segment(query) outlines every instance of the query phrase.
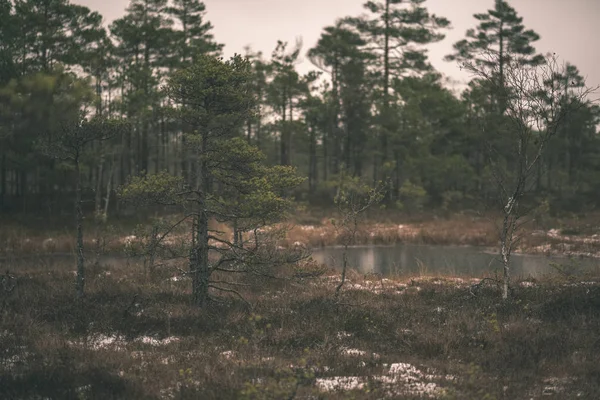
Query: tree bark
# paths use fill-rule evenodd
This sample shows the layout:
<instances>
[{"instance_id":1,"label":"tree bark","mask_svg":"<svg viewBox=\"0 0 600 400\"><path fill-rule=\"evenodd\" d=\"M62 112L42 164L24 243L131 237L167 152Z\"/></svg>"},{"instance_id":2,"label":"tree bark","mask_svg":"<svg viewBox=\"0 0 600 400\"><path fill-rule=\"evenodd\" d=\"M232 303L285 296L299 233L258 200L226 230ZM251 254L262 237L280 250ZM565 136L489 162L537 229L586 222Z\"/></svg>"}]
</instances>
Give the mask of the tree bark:
<instances>
[{"instance_id":1,"label":"tree bark","mask_svg":"<svg viewBox=\"0 0 600 400\"><path fill-rule=\"evenodd\" d=\"M206 208L206 198L208 193L209 183L209 173L206 160L202 160L197 171L198 175L198 179L193 180L197 182L198 204L195 227L195 242L192 249L190 264L192 276L192 293L194 304L202 308L207 305L209 298L209 283L210 271L208 261L208 257L209 247L208 243L209 239L208 230L208 214ZM208 140L207 133L203 133L202 144L202 150L206 149Z\"/></svg>"},{"instance_id":2,"label":"tree bark","mask_svg":"<svg viewBox=\"0 0 600 400\"><path fill-rule=\"evenodd\" d=\"M316 147L317 149L316 136L316 129L314 125L309 127L309 172L308 177L309 191L309 195L314 195L317 181L318 177Z\"/></svg>"},{"instance_id":3,"label":"tree bark","mask_svg":"<svg viewBox=\"0 0 600 400\"><path fill-rule=\"evenodd\" d=\"M513 245L514 234L518 217L516 213L517 202L522 192L519 185L514 192L513 196L509 198L507 203L503 211L503 223L500 236L501 242L501 257L503 265L503 279L502 296L503 300L507 300L508 298L510 282L510 262Z\"/></svg>"},{"instance_id":4,"label":"tree bark","mask_svg":"<svg viewBox=\"0 0 600 400\"><path fill-rule=\"evenodd\" d=\"M166 136L165 129L164 112L161 104L160 108L159 133L156 139L157 146L155 156L156 156L155 169L156 174L161 171L161 160L164 165L163 168L168 170L168 165L166 162L164 140L165 134Z\"/></svg>"},{"instance_id":5,"label":"tree bark","mask_svg":"<svg viewBox=\"0 0 600 400\"><path fill-rule=\"evenodd\" d=\"M510 216L505 214L503 222L503 226L501 234L501 255L503 266L503 279L502 296L503 300L508 300L508 295L510 280L510 261L511 251L510 247L511 245L509 236Z\"/></svg>"},{"instance_id":6,"label":"tree bark","mask_svg":"<svg viewBox=\"0 0 600 400\"><path fill-rule=\"evenodd\" d=\"M108 210L109 208L110 198L112 190L112 178L113 180L115 162L114 157L112 158L107 182L106 195L104 204L104 208L102 216L102 220L105 221L107 220Z\"/></svg>"},{"instance_id":7,"label":"tree bark","mask_svg":"<svg viewBox=\"0 0 600 400\"><path fill-rule=\"evenodd\" d=\"M348 260L347 257L348 246L347 242L344 246L343 259L343 263L341 280L339 284L336 288L335 297L337 298L339 295L339 293L345 282L346 277Z\"/></svg>"},{"instance_id":8,"label":"tree bark","mask_svg":"<svg viewBox=\"0 0 600 400\"><path fill-rule=\"evenodd\" d=\"M250 118L249 117L246 123L247 127L247 140L248 144L251 144L252 128L252 122Z\"/></svg>"},{"instance_id":9,"label":"tree bark","mask_svg":"<svg viewBox=\"0 0 600 400\"><path fill-rule=\"evenodd\" d=\"M383 118L382 130L380 139L381 147L381 154L380 165L383 166L387 160L388 134L389 104L390 103L389 94L390 84L389 86L390 74L390 62L389 58L390 52L389 46L390 38L390 0L386 0L385 7L384 22L385 26L384 35L384 62L383 103L383 108L382 112ZM374 177L376 181L378 179L377 172L377 166L374 170Z\"/></svg>"},{"instance_id":10,"label":"tree bark","mask_svg":"<svg viewBox=\"0 0 600 400\"><path fill-rule=\"evenodd\" d=\"M25 213L27 212L27 200L28 190L27 185L28 187L27 171L26 171L22 169L20 172L20 194L22 202L22 212Z\"/></svg>"},{"instance_id":11,"label":"tree bark","mask_svg":"<svg viewBox=\"0 0 600 400\"><path fill-rule=\"evenodd\" d=\"M331 172L336 175L339 171L340 158L341 148L339 126L340 103L339 94L339 60L336 56L334 60L334 64L332 72L332 88L333 110L330 122L330 130L332 145L333 147L331 157Z\"/></svg>"},{"instance_id":12,"label":"tree bark","mask_svg":"<svg viewBox=\"0 0 600 400\"><path fill-rule=\"evenodd\" d=\"M233 221L233 243L235 247L239 247L243 245L243 238L242 231L239 226L238 221L239 220L235 219Z\"/></svg>"},{"instance_id":13,"label":"tree bark","mask_svg":"<svg viewBox=\"0 0 600 400\"><path fill-rule=\"evenodd\" d=\"M328 132L325 131L323 134L322 146L323 154L323 181L326 182L328 178L329 157L328 150Z\"/></svg>"},{"instance_id":14,"label":"tree bark","mask_svg":"<svg viewBox=\"0 0 600 400\"><path fill-rule=\"evenodd\" d=\"M98 168L96 185L95 198L95 211L96 217L100 217L102 212L102 188L104 169L105 158L104 151L104 146L102 142L99 143L100 149L100 159Z\"/></svg>"},{"instance_id":15,"label":"tree bark","mask_svg":"<svg viewBox=\"0 0 600 400\"><path fill-rule=\"evenodd\" d=\"M505 54L504 45L504 38L503 23L501 20L499 31L499 70L500 78L499 76L501 90L500 94L499 115L503 115L506 109L506 98L504 78L504 66L505 61L504 52Z\"/></svg>"},{"instance_id":16,"label":"tree bark","mask_svg":"<svg viewBox=\"0 0 600 400\"><path fill-rule=\"evenodd\" d=\"M77 235L76 240L77 271L76 282L76 289L77 297L82 298L84 295L85 282L84 255L83 230L83 216L82 203L81 180L79 160L79 155L75 159L75 190L76 194L75 199L75 217Z\"/></svg>"},{"instance_id":17,"label":"tree bark","mask_svg":"<svg viewBox=\"0 0 600 400\"><path fill-rule=\"evenodd\" d=\"M280 165L289 165L288 143L289 137L289 130L287 124L286 116L287 106L287 94L284 92L283 96L282 111L281 129L280 148Z\"/></svg>"},{"instance_id":18,"label":"tree bark","mask_svg":"<svg viewBox=\"0 0 600 400\"><path fill-rule=\"evenodd\" d=\"M193 299L195 304L200 307L205 307L209 299L208 287L209 279L208 250L208 218L206 210L202 209L197 217L196 230L196 236L195 257L192 274L193 278ZM201 195L200 207L204 209L204 195Z\"/></svg>"},{"instance_id":19,"label":"tree bark","mask_svg":"<svg viewBox=\"0 0 600 400\"><path fill-rule=\"evenodd\" d=\"M185 182L189 184L190 183L188 170L187 159L187 150L186 146L185 133L182 132L181 139L181 160L180 165L181 171L181 175L184 181Z\"/></svg>"},{"instance_id":20,"label":"tree bark","mask_svg":"<svg viewBox=\"0 0 600 400\"><path fill-rule=\"evenodd\" d=\"M258 104L257 111L258 115L257 116L255 132L255 143L258 148L261 149L261 123L262 119L261 110L261 106L262 105ZM262 99L262 95L259 91L259 99Z\"/></svg>"},{"instance_id":21,"label":"tree bark","mask_svg":"<svg viewBox=\"0 0 600 400\"><path fill-rule=\"evenodd\" d=\"M6 154L3 153L0 165L0 212L4 209L6 203L7 193L7 167Z\"/></svg>"}]
</instances>

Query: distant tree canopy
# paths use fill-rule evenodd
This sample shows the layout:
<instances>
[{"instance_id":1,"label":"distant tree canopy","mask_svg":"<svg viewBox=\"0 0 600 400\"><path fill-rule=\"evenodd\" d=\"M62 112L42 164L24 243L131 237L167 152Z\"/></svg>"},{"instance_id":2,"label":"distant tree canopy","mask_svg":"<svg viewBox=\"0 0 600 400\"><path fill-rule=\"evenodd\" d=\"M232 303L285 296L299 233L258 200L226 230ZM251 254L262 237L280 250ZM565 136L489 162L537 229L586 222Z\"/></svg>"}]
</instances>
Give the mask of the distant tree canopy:
<instances>
[{"instance_id":1,"label":"distant tree canopy","mask_svg":"<svg viewBox=\"0 0 600 400\"><path fill-rule=\"evenodd\" d=\"M433 68L426 53L429 44L442 41L451 21L430 12L426 0L379 0L365 2L365 15L345 16L323 28L315 47L308 49L273 38L273 53L266 56L247 49L243 90L220 105L207 98L201 100L223 112L242 95L253 102L235 120L223 113L219 119L228 129L228 142L217 141L220 154L242 155L222 146L248 146L244 153L250 166L262 159L251 185L275 185L270 179L281 171L261 168L292 167L308 179L290 192L297 200L317 206L333 206L340 175L345 174L371 185L380 180L388 182L384 204L407 211L429 208L452 210L480 207L482 199L490 199L494 184L486 158L486 123L505 114L509 96L490 87L487 81L474 77L461 94L446 88L444 77ZM81 111L85 100L87 116L126 120L131 129L107 141L93 140L86 144L81 166L82 203L87 211L123 210L122 202L114 197L115 189L137 177L165 172L192 187L199 177L198 122L202 110L190 91L200 80L183 81L193 68L208 68L224 47L213 35L209 9L199 0L131 0L124 15L107 26L99 13L65 0L0 0L0 212L41 212L53 214L72 210L68 201L75 190L72 170L63 162L44 154L35 143ZM533 195L547 201L553 211L584 211L599 207L600 138L597 131L600 114L598 106L585 103L569 116L549 142L536 170ZM534 65L543 61L535 45L539 38L508 1L489 1L475 17L464 39L455 43L447 61L490 67L489 62L496 63L499 82L503 81L510 54L518 55L523 64ZM245 169L219 173L220 160L207 159L211 185L224 190L222 196L237 213L240 227L247 223L242 209L247 203L247 194L229 195L224 182L246 179ZM577 88L584 84L582 75L575 65L569 65L563 76L551 77ZM504 162L511 163L510 143L506 137L498 136L494 145ZM303 75L296 68L304 53L318 71ZM180 93L174 93L173 79L181 79ZM219 76L204 84L219 88ZM492 61L482 56L488 51L499 55Z\"/></svg>"}]
</instances>

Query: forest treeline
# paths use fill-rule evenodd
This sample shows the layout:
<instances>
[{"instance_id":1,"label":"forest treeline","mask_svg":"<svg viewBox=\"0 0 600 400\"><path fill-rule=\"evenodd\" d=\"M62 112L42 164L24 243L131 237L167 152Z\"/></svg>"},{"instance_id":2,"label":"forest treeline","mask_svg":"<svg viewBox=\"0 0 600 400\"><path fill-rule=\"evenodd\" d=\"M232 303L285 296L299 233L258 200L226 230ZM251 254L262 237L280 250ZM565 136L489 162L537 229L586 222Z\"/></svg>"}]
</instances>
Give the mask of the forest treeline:
<instances>
[{"instance_id":1,"label":"forest treeline","mask_svg":"<svg viewBox=\"0 0 600 400\"><path fill-rule=\"evenodd\" d=\"M429 12L424 0L379 0L366 2L363 15L343 17L323 29L317 44L310 49L273 39L274 51L267 57L248 48L245 55L251 64L251 90L256 101L252 111L236 129L240 137L263 152L269 165L295 166L306 179L293 193L297 200L323 206L332 204L341 175L358 177L368 183L386 181L388 206L408 210L427 208L463 209L479 207L482 198L491 197L495 187L488 159L489 130L483 129L482 119L503 117L503 103L480 78L473 78L461 94L447 88L444 77L430 65L426 45L441 41L452 22ZM51 214L72 209L74 165L58 157L50 157L41 142L64 131L74 114L124 120L131 126L125 133L87 142L80 156L84 205L101 213L120 205L113 193L133 177L165 171L186 181L197 175L197 155L186 139L193 128L177 117L165 83L174 73L197 64L205 55L220 57L223 47L212 34L205 5L199 0L131 0L124 16L107 25L100 14L65 0L0 0L0 210L4 212L47 212ZM598 208L600 195L600 138L597 133L600 112L599 107L583 103L567 116L556 135L550 140L536 170L532 193L554 210L580 211ZM500 70L513 54L533 65L544 60L534 47L541 36L525 27L516 10L504 1L490 2L491 9L474 15L473 26L446 57L447 61L485 66L491 59L481 56L493 50ZM549 87L556 81L576 89L583 86L585 81L575 65L568 64L565 73L547 78ZM495 137L503 162L512 162L511 145ZM304 54L316 68L303 76L295 69Z\"/></svg>"}]
</instances>

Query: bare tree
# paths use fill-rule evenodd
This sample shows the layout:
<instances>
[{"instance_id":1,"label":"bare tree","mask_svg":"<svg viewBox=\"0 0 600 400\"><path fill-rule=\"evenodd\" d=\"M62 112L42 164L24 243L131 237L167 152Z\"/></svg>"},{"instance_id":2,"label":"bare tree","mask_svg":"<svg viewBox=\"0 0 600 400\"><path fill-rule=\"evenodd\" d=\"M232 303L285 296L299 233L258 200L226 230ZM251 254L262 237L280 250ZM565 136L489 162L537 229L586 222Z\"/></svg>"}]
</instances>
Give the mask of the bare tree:
<instances>
[{"instance_id":1,"label":"bare tree","mask_svg":"<svg viewBox=\"0 0 600 400\"><path fill-rule=\"evenodd\" d=\"M502 213L502 223L499 230L500 242L500 252L503 268L502 298L507 300L510 282L510 266L511 254L522 237L521 228L532 208L532 204L525 204L524 198L532 189L536 166L541 160L549 141L560 129L568 115L590 103L589 96L595 89L572 85L566 79L566 66L559 63L555 54L548 54L540 65L532 65L520 55L504 55L503 70L499 66L499 55L494 52L488 52L483 55L489 62L483 64L467 63L462 64L463 68L472 73L478 82L489 90L491 98L495 99L497 112L484 117L480 122L485 134L489 165L497 190L495 198L498 207Z\"/></svg>"},{"instance_id":2,"label":"bare tree","mask_svg":"<svg viewBox=\"0 0 600 400\"><path fill-rule=\"evenodd\" d=\"M67 121L58 132L53 132L46 135L39 141L39 146L43 153L51 157L71 163L74 170L75 204L76 241L77 267L76 291L78 297L83 297L85 284L85 266L83 232L83 221L81 169L84 152L92 142L105 141L130 129L129 123L119 120L110 120L97 117L87 120L83 111L79 121Z\"/></svg>"},{"instance_id":3,"label":"bare tree","mask_svg":"<svg viewBox=\"0 0 600 400\"><path fill-rule=\"evenodd\" d=\"M336 196L334 200L340 214L340 219L334 221L334 225L341 237L344 248L343 254L342 275L340 283L336 288L335 296L338 297L339 293L345 282L348 263L347 254L349 246L355 244L361 215L371 207L381 201L384 196L383 186L380 184L374 188L368 186L360 183L356 178L347 177L343 170L340 178L340 182Z\"/></svg>"}]
</instances>

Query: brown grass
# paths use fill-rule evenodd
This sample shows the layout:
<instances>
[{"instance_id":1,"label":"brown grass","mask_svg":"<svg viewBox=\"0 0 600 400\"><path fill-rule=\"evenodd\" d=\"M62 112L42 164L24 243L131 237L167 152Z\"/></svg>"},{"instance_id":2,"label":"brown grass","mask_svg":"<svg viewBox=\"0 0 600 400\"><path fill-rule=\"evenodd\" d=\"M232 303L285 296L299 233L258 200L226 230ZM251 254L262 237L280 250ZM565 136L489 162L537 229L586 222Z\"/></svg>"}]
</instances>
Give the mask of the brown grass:
<instances>
[{"instance_id":1,"label":"brown grass","mask_svg":"<svg viewBox=\"0 0 600 400\"><path fill-rule=\"evenodd\" d=\"M441 244L493 246L498 242L492 223L485 219L460 216L456 216L451 219L438 219L417 223L408 223L374 222L366 221L360 224L356 237L356 244L366 244L387 245L402 243ZM290 243L298 242L303 243L310 247L322 247L342 244L340 236L331 220L324 219L317 225L301 225L293 226L288 235L288 239Z\"/></svg>"},{"instance_id":2,"label":"brown grass","mask_svg":"<svg viewBox=\"0 0 600 400\"><path fill-rule=\"evenodd\" d=\"M391 245L401 243L444 245L463 245L497 247L499 219L492 216L458 213L442 218L431 214L407 215L379 212L368 216L359 225L355 244ZM534 221L524 226L522 240L516 248L517 252L588 256L600 256L600 214L587 217L545 218L543 223ZM11 223L0 226L0 257L9 255L64 253L73 253L74 240L73 231L66 226L59 229L40 230L30 223ZM294 222L281 225L289 228L287 235L278 245L287 247L301 245L310 248L316 248L343 244L341 236L332 222L336 216L334 211L325 218L325 211L318 213L299 213L294 216ZM93 254L101 243L103 252L118 253L126 250L131 243L140 243L140 233L133 221L118 221L114 224L105 225L97 224L90 220L86 227L85 244L88 251ZM228 224L211 221L211 228L221 232L225 238L231 238L232 229ZM176 241L188 238L190 230L184 225L176 231ZM176 215L164 217L176 220Z\"/></svg>"},{"instance_id":3,"label":"brown grass","mask_svg":"<svg viewBox=\"0 0 600 400\"><path fill-rule=\"evenodd\" d=\"M77 302L74 297L73 277L70 265L32 260L12 269L17 285L12 292L0 287L0 398L13 399L55 398L60 399L282 399L286 398L369 399L389 396L397 398L420 398L407 381L418 380L435 385L437 397L459 399L502 399L573 398L593 399L600 391L600 280L578 283L557 278L515 286L512 301L500 303L498 290L492 285L484 285L475 290L469 280L429 277L387 280L352 274L338 302L332 297L338 276L308 280L256 281L244 294L255 307L250 312L241 301L223 298L203 311L189 305L189 281L170 279L178 273L175 267L159 269L150 276L135 262L97 266L90 270L86 298ZM357 376L365 383L360 389L325 392L318 388L327 378ZM407 363L417 368L406 379L387 382L384 378L393 363ZM113 340L100 346L102 337Z\"/></svg>"}]
</instances>

